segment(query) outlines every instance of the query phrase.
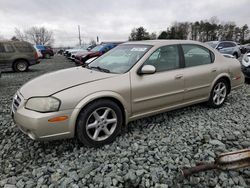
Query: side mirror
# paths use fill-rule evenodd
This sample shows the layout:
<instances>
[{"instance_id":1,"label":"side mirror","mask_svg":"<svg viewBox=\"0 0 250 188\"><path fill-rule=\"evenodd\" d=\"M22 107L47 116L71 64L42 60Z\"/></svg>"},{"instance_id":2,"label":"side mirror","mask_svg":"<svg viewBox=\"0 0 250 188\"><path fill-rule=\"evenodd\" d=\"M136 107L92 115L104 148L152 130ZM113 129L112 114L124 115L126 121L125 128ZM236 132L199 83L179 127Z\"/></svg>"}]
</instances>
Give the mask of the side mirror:
<instances>
[{"instance_id":1,"label":"side mirror","mask_svg":"<svg viewBox=\"0 0 250 188\"><path fill-rule=\"evenodd\" d=\"M138 73L141 75L144 74L154 74L156 72L156 68L152 65L144 65L140 70Z\"/></svg>"}]
</instances>

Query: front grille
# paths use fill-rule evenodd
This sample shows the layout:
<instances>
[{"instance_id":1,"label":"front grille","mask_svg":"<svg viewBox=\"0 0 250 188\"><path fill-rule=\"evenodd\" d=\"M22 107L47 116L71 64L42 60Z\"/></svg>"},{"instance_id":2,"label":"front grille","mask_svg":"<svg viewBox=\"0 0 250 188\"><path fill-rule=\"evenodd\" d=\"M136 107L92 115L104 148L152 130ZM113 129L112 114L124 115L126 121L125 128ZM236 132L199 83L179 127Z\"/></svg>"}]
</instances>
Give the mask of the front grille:
<instances>
[{"instance_id":1,"label":"front grille","mask_svg":"<svg viewBox=\"0 0 250 188\"><path fill-rule=\"evenodd\" d=\"M16 93L13 99L12 107L12 111L15 113L17 110L17 109L20 105L22 101L20 94Z\"/></svg>"}]
</instances>

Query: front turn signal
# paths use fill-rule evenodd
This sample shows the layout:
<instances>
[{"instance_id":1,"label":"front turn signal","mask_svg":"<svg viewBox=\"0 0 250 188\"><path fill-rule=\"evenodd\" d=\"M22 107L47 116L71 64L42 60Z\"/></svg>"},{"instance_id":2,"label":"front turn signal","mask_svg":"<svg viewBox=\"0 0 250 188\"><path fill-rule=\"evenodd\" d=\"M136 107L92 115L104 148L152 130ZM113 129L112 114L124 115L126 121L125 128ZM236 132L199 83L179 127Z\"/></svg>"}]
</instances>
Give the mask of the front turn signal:
<instances>
[{"instance_id":1,"label":"front turn signal","mask_svg":"<svg viewBox=\"0 0 250 188\"><path fill-rule=\"evenodd\" d=\"M48 120L48 122L57 122L64 121L68 119L68 116L57 116L59 117L55 117L53 118Z\"/></svg>"}]
</instances>

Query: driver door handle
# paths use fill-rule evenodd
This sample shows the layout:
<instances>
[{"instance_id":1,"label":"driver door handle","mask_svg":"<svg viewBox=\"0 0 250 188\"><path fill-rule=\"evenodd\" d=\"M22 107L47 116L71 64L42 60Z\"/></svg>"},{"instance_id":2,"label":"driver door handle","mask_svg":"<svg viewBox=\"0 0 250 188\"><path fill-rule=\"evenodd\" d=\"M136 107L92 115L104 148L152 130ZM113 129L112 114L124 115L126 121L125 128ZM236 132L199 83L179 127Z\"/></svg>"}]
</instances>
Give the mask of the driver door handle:
<instances>
[{"instance_id":1,"label":"driver door handle","mask_svg":"<svg viewBox=\"0 0 250 188\"><path fill-rule=\"evenodd\" d=\"M175 78L176 79L180 79L184 76L181 74L180 75L176 75Z\"/></svg>"}]
</instances>

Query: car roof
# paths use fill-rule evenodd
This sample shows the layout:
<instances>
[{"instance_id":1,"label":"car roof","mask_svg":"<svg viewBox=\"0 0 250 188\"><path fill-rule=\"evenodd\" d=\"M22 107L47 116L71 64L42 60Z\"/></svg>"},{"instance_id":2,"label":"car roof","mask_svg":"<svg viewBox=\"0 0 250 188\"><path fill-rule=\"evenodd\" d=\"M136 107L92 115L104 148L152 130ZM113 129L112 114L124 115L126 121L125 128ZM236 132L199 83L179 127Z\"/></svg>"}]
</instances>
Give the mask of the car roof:
<instances>
[{"instance_id":1,"label":"car roof","mask_svg":"<svg viewBox=\"0 0 250 188\"><path fill-rule=\"evenodd\" d=\"M21 41L13 40L15 41L11 40L0 40L1 43L24 43L28 44L26 43L30 44L32 44L26 41Z\"/></svg>"},{"instance_id":2,"label":"car roof","mask_svg":"<svg viewBox=\"0 0 250 188\"><path fill-rule=\"evenodd\" d=\"M201 45L205 44L197 41L189 40L145 40L143 41L132 41L121 44L121 45L128 44L134 44L147 45L160 46L164 45L179 44L197 44Z\"/></svg>"}]
</instances>

